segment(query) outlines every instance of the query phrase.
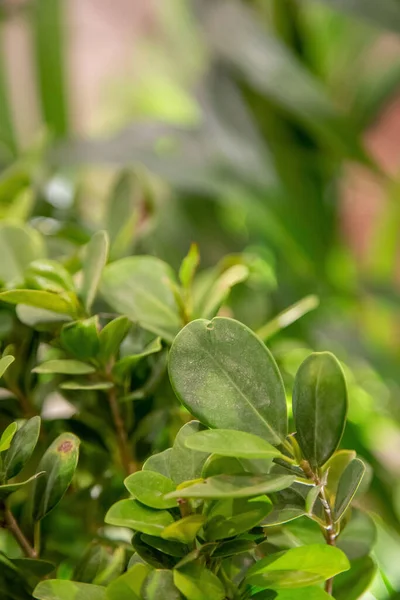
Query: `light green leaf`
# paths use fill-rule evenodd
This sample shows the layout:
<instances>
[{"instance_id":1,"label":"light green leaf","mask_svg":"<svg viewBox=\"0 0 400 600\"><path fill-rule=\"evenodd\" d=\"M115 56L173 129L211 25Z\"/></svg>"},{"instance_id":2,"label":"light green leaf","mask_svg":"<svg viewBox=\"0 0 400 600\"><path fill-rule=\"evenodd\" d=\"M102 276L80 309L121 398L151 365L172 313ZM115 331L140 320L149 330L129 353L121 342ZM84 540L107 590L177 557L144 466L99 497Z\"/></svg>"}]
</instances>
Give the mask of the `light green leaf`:
<instances>
[{"instance_id":1,"label":"light green leaf","mask_svg":"<svg viewBox=\"0 0 400 600\"><path fill-rule=\"evenodd\" d=\"M117 361L114 366L112 370L113 374L117 377L122 378L125 376L130 374L139 361L146 357L159 352L162 350L162 345L160 336L148 344L144 350L140 353L126 356Z\"/></svg>"},{"instance_id":2,"label":"light green leaf","mask_svg":"<svg viewBox=\"0 0 400 600\"><path fill-rule=\"evenodd\" d=\"M17 430L18 426L16 422L13 422L4 430L0 438L0 452L3 452L9 449L10 446L13 438Z\"/></svg>"},{"instance_id":3,"label":"light green leaf","mask_svg":"<svg viewBox=\"0 0 400 600\"><path fill-rule=\"evenodd\" d=\"M12 563L21 571L25 574L32 575L36 577L41 579L45 577L51 573L55 569L55 565L48 561L36 559L26 558L15 558L17 559L12 559Z\"/></svg>"},{"instance_id":4,"label":"light green leaf","mask_svg":"<svg viewBox=\"0 0 400 600\"><path fill-rule=\"evenodd\" d=\"M309 295L299 301L286 309L279 314L257 331L257 334L264 342L270 338L275 334L298 320L304 315L318 307L319 303L319 298L314 295Z\"/></svg>"},{"instance_id":5,"label":"light green leaf","mask_svg":"<svg viewBox=\"0 0 400 600\"><path fill-rule=\"evenodd\" d=\"M73 381L68 381L61 383L59 387L62 389L71 390L88 390L86 391L95 390L107 390L113 388L114 386L113 382L102 381L90 383L85 382Z\"/></svg>"},{"instance_id":6,"label":"light green leaf","mask_svg":"<svg viewBox=\"0 0 400 600\"><path fill-rule=\"evenodd\" d=\"M346 421L347 409L347 392L345 379L341 366L335 357L329 352L313 353L302 363L296 375L293 392L293 409L296 431L296 436L303 454L313 468L322 466L336 450L340 442Z\"/></svg>"},{"instance_id":7,"label":"light green leaf","mask_svg":"<svg viewBox=\"0 0 400 600\"><path fill-rule=\"evenodd\" d=\"M173 574L174 582L176 586L181 592L187 600L217 600L224 600L226 596L224 588L221 582L216 575L206 568L194 563L190 563L178 569L174 569Z\"/></svg>"},{"instance_id":8,"label":"light green leaf","mask_svg":"<svg viewBox=\"0 0 400 600\"><path fill-rule=\"evenodd\" d=\"M170 283L175 281L174 273L168 265L156 258L148 256L137 256L122 259L107 266L104 271L101 287L101 293L110 306L119 313L127 316L131 321L139 323L142 327L160 336L171 343L182 325Z\"/></svg>"},{"instance_id":9,"label":"light green leaf","mask_svg":"<svg viewBox=\"0 0 400 600\"><path fill-rule=\"evenodd\" d=\"M168 511L164 510L155 510L147 507L132 499L122 500L116 503L110 508L105 517L105 522L111 525L119 526L129 528L144 533L155 536L160 536L165 527L173 523L174 519Z\"/></svg>"},{"instance_id":10,"label":"light green leaf","mask_svg":"<svg viewBox=\"0 0 400 600\"><path fill-rule=\"evenodd\" d=\"M66 374L77 375L95 373L95 368L90 365L76 360L62 359L57 359L55 360L50 360L34 368L33 372L41 374Z\"/></svg>"},{"instance_id":11,"label":"light green leaf","mask_svg":"<svg viewBox=\"0 0 400 600\"><path fill-rule=\"evenodd\" d=\"M57 437L46 451L41 460L38 467L38 471L44 471L45 475L37 480L35 486L33 496L33 517L36 522L43 519L60 501L69 487L75 472L78 462L80 441L76 436L70 433L64 433Z\"/></svg>"},{"instance_id":12,"label":"light green leaf","mask_svg":"<svg viewBox=\"0 0 400 600\"><path fill-rule=\"evenodd\" d=\"M103 271L107 261L109 249L109 241L107 231L98 231L93 236L87 245L85 255L83 261L83 276L80 294L86 310L89 313L96 296L97 290L99 286Z\"/></svg>"},{"instance_id":13,"label":"light green leaf","mask_svg":"<svg viewBox=\"0 0 400 600\"><path fill-rule=\"evenodd\" d=\"M260 597L260 600L332 600L332 596L328 594L321 588L316 587L312 586L311 587L307 586L306 588L284 590L280 590L276 593L272 592L270 597L268 596ZM256 595L254 600L258 600L258 596Z\"/></svg>"},{"instance_id":14,"label":"light green leaf","mask_svg":"<svg viewBox=\"0 0 400 600\"><path fill-rule=\"evenodd\" d=\"M272 503L266 496L263 496L250 499L243 498L222 500L216 503L207 514L207 522L204 529L206 540L213 541L232 537L248 531L259 524L272 509Z\"/></svg>"},{"instance_id":15,"label":"light green leaf","mask_svg":"<svg viewBox=\"0 0 400 600\"><path fill-rule=\"evenodd\" d=\"M287 410L285 393L281 376L273 357L265 346L253 332L244 325L232 319L216 317L211 322L201 319L189 323L177 336L171 348L169 359L169 372L172 385L180 401L202 422L214 428L241 430L259 436L268 442L277 445L285 438L287 431Z\"/></svg>"},{"instance_id":16,"label":"light green leaf","mask_svg":"<svg viewBox=\"0 0 400 600\"><path fill-rule=\"evenodd\" d=\"M222 456L242 458L271 458L280 456L280 452L270 444L261 438L252 434L241 431L222 429L210 430L202 431L190 436L185 440L185 444L188 448L204 452L211 452Z\"/></svg>"},{"instance_id":17,"label":"light green leaf","mask_svg":"<svg viewBox=\"0 0 400 600\"><path fill-rule=\"evenodd\" d=\"M87 319L65 324L61 329L60 338L62 346L72 355L81 360L87 360L95 357L99 350L99 344L98 327L99 329L98 315Z\"/></svg>"},{"instance_id":18,"label":"light green leaf","mask_svg":"<svg viewBox=\"0 0 400 600\"><path fill-rule=\"evenodd\" d=\"M215 316L222 305L226 300L232 288L236 285L246 280L249 275L249 271L248 267L242 264L236 264L229 268L220 275L208 293L205 304L201 309L200 317L207 319L211 319Z\"/></svg>"},{"instance_id":19,"label":"light green leaf","mask_svg":"<svg viewBox=\"0 0 400 600\"><path fill-rule=\"evenodd\" d=\"M74 295L70 293L59 294L46 291L38 290L18 289L16 290L5 291L0 293L0 300L12 304L17 305L21 304L47 310L56 313L61 313L67 315L76 316L77 308L76 300Z\"/></svg>"},{"instance_id":20,"label":"light green leaf","mask_svg":"<svg viewBox=\"0 0 400 600\"><path fill-rule=\"evenodd\" d=\"M72 317L68 315L54 312L21 304L16 306L16 313L19 320L30 327L40 330L46 330L56 324L71 321Z\"/></svg>"},{"instance_id":21,"label":"light green leaf","mask_svg":"<svg viewBox=\"0 0 400 600\"><path fill-rule=\"evenodd\" d=\"M259 561L248 570L245 583L262 588L281 589L304 587L321 583L350 568L350 564L344 553L337 548L321 544L311 544L311 545L292 548L286 551L273 554Z\"/></svg>"},{"instance_id":22,"label":"light green leaf","mask_svg":"<svg viewBox=\"0 0 400 600\"><path fill-rule=\"evenodd\" d=\"M2 377L10 365L14 362L15 358L16 357L9 355L5 355L7 356L3 356L0 360L0 377Z\"/></svg>"},{"instance_id":23,"label":"light green leaf","mask_svg":"<svg viewBox=\"0 0 400 600\"><path fill-rule=\"evenodd\" d=\"M333 514L335 521L339 521L351 503L364 475L366 469L364 463L360 460L356 458L349 463L339 479Z\"/></svg>"},{"instance_id":24,"label":"light green leaf","mask_svg":"<svg viewBox=\"0 0 400 600\"><path fill-rule=\"evenodd\" d=\"M10 446L4 458L4 470L6 480L13 478L21 471L30 458L36 446L39 437L41 421L40 416L35 416L24 423L24 425L18 430L13 438Z\"/></svg>"},{"instance_id":25,"label":"light green leaf","mask_svg":"<svg viewBox=\"0 0 400 600\"><path fill-rule=\"evenodd\" d=\"M0 271L0 281L7 283L16 282L21 283L24 278L24 271L31 261L45 256L45 248L42 236L35 230L27 226L8 223L4 222L0 224L0 254L1 258Z\"/></svg>"},{"instance_id":26,"label":"light green leaf","mask_svg":"<svg viewBox=\"0 0 400 600\"><path fill-rule=\"evenodd\" d=\"M38 584L33 593L33 597L39 600L106 600L106 590L104 587L100 586L63 580L47 580Z\"/></svg>"},{"instance_id":27,"label":"light green leaf","mask_svg":"<svg viewBox=\"0 0 400 600\"><path fill-rule=\"evenodd\" d=\"M169 455L169 467L171 478L177 485L183 482L199 478L201 475L203 465L209 454L202 453L188 449L185 444L186 439L193 434L205 428L197 421L191 421L183 426L179 431L175 439L174 444Z\"/></svg>"},{"instance_id":28,"label":"light green leaf","mask_svg":"<svg viewBox=\"0 0 400 600\"><path fill-rule=\"evenodd\" d=\"M262 476L242 475L217 475L204 480L202 483L197 483L171 493L167 494L166 498L210 498L214 499L225 498L239 498L254 497L263 494L278 491L290 486L296 478L290 475L266 475Z\"/></svg>"},{"instance_id":29,"label":"light green leaf","mask_svg":"<svg viewBox=\"0 0 400 600\"><path fill-rule=\"evenodd\" d=\"M179 279L184 289L188 290L191 286L193 279L199 264L200 260L199 250L197 244L192 243L190 247L189 251L187 255L183 260L180 267L179 272Z\"/></svg>"},{"instance_id":30,"label":"light green leaf","mask_svg":"<svg viewBox=\"0 0 400 600\"><path fill-rule=\"evenodd\" d=\"M183 600L181 595L174 583L173 573L169 570L155 570L148 575L142 587L142 594L143 600L167 600Z\"/></svg>"},{"instance_id":31,"label":"light green leaf","mask_svg":"<svg viewBox=\"0 0 400 600\"><path fill-rule=\"evenodd\" d=\"M28 484L34 481L39 478L43 478L44 472L39 472L34 475L27 480L22 482L10 484L0 485L0 499L3 500L13 493L19 490Z\"/></svg>"},{"instance_id":32,"label":"light green leaf","mask_svg":"<svg viewBox=\"0 0 400 600\"><path fill-rule=\"evenodd\" d=\"M203 479L216 475L233 475L246 473L246 470L240 460L233 457L222 456L215 454L209 456L204 464L201 475Z\"/></svg>"},{"instance_id":33,"label":"light green leaf","mask_svg":"<svg viewBox=\"0 0 400 600\"><path fill-rule=\"evenodd\" d=\"M158 473L166 477L171 479L170 470L170 459L172 448L169 448L161 452L153 455L148 458L143 465L142 470L147 471L152 471Z\"/></svg>"},{"instance_id":34,"label":"light green leaf","mask_svg":"<svg viewBox=\"0 0 400 600\"><path fill-rule=\"evenodd\" d=\"M150 471L139 471L127 477L124 482L126 488L138 501L147 506L157 509L166 509L176 507L178 503L174 500L168 500L164 497L167 493L177 489L172 480L158 473Z\"/></svg>"},{"instance_id":35,"label":"light green leaf","mask_svg":"<svg viewBox=\"0 0 400 600\"><path fill-rule=\"evenodd\" d=\"M235 539L226 541L218 545L216 549L212 554L213 558L222 558L234 556L247 552L255 551L256 547L256 543L250 540L240 539Z\"/></svg>"},{"instance_id":36,"label":"light green leaf","mask_svg":"<svg viewBox=\"0 0 400 600\"><path fill-rule=\"evenodd\" d=\"M164 529L161 535L162 538L169 540L173 540L188 544L192 543L196 537L197 534L202 527L206 520L206 515L193 514L176 521Z\"/></svg>"},{"instance_id":37,"label":"light green leaf","mask_svg":"<svg viewBox=\"0 0 400 600\"><path fill-rule=\"evenodd\" d=\"M99 343L100 347L98 357L105 363L118 354L121 344L127 335L132 324L126 316L121 316L113 320L103 327L99 334Z\"/></svg>"},{"instance_id":38,"label":"light green leaf","mask_svg":"<svg viewBox=\"0 0 400 600\"><path fill-rule=\"evenodd\" d=\"M147 576L151 571L147 565L141 564L136 564L125 573L114 580L107 586L106 596L107 600L141 600L141 590L143 583Z\"/></svg>"},{"instance_id":39,"label":"light green leaf","mask_svg":"<svg viewBox=\"0 0 400 600\"><path fill-rule=\"evenodd\" d=\"M27 288L42 290L56 293L69 292L75 292L75 287L71 275L61 264L56 261L47 259L40 259L31 262L25 272L25 283Z\"/></svg>"},{"instance_id":40,"label":"light green leaf","mask_svg":"<svg viewBox=\"0 0 400 600\"><path fill-rule=\"evenodd\" d=\"M327 488L331 499L335 497L339 480L344 470L351 461L356 458L356 452L349 450L339 450L333 454L323 467L323 473L328 472Z\"/></svg>"}]
</instances>

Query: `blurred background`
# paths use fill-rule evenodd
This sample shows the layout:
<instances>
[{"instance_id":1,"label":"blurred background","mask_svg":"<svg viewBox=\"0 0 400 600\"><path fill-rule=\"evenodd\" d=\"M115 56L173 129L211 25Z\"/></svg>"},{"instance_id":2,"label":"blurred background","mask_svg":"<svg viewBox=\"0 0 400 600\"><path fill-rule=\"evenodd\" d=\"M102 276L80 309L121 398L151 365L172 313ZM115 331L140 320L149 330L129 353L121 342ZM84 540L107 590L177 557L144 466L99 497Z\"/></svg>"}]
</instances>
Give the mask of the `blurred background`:
<instances>
[{"instance_id":1,"label":"blurred background","mask_svg":"<svg viewBox=\"0 0 400 600\"><path fill-rule=\"evenodd\" d=\"M310 349L330 349L344 362L350 391L349 423L343 445L357 450L373 469L369 502L379 528L376 555L381 570L367 599L393 598L400 587L400 329L400 4L393 0L107 0L1 0L0 13L0 219L28 223L46 236L51 255L71 263L95 230L105 227L113 240L122 221L125 229L114 249L115 258L130 254L152 253L177 267L193 241L199 245L202 267L214 266L227 255L252 255L257 274L248 284L235 286L229 302L233 314L263 335L282 368L289 388L298 365Z\"/></svg>"}]
</instances>

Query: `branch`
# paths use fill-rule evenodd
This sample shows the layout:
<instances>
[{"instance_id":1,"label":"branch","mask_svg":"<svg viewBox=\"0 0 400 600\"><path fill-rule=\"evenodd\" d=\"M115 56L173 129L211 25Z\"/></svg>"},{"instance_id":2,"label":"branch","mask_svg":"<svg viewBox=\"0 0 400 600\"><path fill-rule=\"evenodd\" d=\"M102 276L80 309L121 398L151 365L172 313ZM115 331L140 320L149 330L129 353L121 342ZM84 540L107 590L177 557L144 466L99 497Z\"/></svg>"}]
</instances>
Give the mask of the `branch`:
<instances>
[{"instance_id":1,"label":"branch","mask_svg":"<svg viewBox=\"0 0 400 600\"><path fill-rule=\"evenodd\" d=\"M31 545L21 530L19 526L12 513L6 504L4 504L4 521L6 527L14 537L17 542L23 551L27 558L37 558L37 553Z\"/></svg>"}]
</instances>

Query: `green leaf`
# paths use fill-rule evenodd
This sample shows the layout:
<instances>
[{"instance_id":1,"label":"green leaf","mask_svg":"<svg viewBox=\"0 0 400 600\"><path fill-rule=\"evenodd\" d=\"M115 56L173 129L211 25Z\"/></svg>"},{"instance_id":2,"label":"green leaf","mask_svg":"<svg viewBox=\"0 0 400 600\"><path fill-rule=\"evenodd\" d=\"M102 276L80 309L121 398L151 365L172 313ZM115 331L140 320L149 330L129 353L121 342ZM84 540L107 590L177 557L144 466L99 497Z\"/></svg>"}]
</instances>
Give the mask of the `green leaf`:
<instances>
[{"instance_id":1,"label":"green leaf","mask_svg":"<svg viewBox=\"0 0 400 600\"><path fill-rule=\"evenodd\" d=\"M262 476L244 475L217 475L204 480L202 483L197 483L171 493L167 494L166 498L210 498L214 499L225 498L243 498L257 496L262 494L281 490L291 485L296 478L290 475L266 475Z\"/></svg>"},{"instance_id":2,"label":"green leaf","mask_svg":"<svg viewBox=\"0 0 400 600\"><path fill-rule=\"evenodd\" d=\"M319 303L319 298L314 295L309 295L299 301L283 311L278 315L257 331L258 337L264 341L266 341L278 332L300 319L304 315L318 307Z\"/></svg>"},{"instance_id":3,"label":"green leaf","mask_svg":"<svg viewBox=\"0 0 400 600\"><path fill-rule=\"evenodd\" d=\"M34 490L33 499L33 517L36 522L43 519L60 501L69 487L75 472L77 466L79 455L79 447L80 441L76 436L70 433L64 433L57 437L46 451L41 460L38 467L38 471L44 471L45 475L37 480Z\"/></svg>"},{"instance_id":4,"label":"green leaf","mask_svg":"<svg viewBox=\"0 0 400 600\"><path fill-rule=\"evenodd\" d=\"M238 555L243 553L252 551L256 549L256 543L250 540L238 539L234 540L229 540L221 543L212 554L213 558L222 558L234 556Z\"/></svg>"},{"instance_id":5,"label":"green leaf","mask_svg":"<svg viewBox=\"0 0 400 600\"><path fill-rule=\"evenodd\" d=\"M140 353L126 356L117 361L113 367L112 372L115 377L122 378L130 374L139 361L146 357L159 352L162 350L162 345L160 336L148 344L144 350Z\"/></svg>"},{"instance_id":6,"label":"green leaf","mask_svg":"<svg viewBox=\"0 0 400 600\"><path fill-rule=\"evenodd\" d=\"M113 382L102 381L90 383L85 382L73 381L68 381L61 383L59 387L62 389L71 390L84 390L88 391L93 390L107 390L113 388L114 386Z\"/></svg>"},{"instance_id":7,"label":"green leaf","mask_svg":"<svg viewBox=\"0 0 400 600\"><path fill-rule=\"evenodd\" d=\"M106 595L106 600L141 600L141 589L144 581L151 570L147 565L141 564L137 564L133 566L125 573L110 583L107 588Z\"/></svg>"},{"instance_id":8,"label":"green leaf","mask_svg":"<svg viewBox=\"0 0 400 600\"><path fill-rule=\"evenodd\" d=\"M138 584L138 573L141 584L142 582L149 571L149 569L143 565L135 565L125 573L114 580L107 586L106 596L107 600L141 600L140 592L140 588ZM145 572L141 571L144 567ZM139 566L139 573L137 568Z\"/></svg>"},{"instance_id":9,"label":"green leaf","mask_svg":"<svg viewBox=\"0 0 400 600\"><path fill-rule=\"evenodd\" d=\"M127 335L131 327L131 323L128 318L124 316L121 316L113 320L103 327L99 334L99 349L98 358L106 363L112 358L118 355L121 344Z\"/></svg>"},{"instance_id":10,"label":"green leaf","mask_svg":"<svg viewBox=\"0 0 400 600\"><path fill-rule=\"evenodd\" d=\"M377 566L371 557L367 556L351 562L350 565L350 570L335 577L333 584L333 595L336 600L357 600L363 597L364 593L368 590L374 579L377 572Z\"/></svg>"},{"instance_id":11,"label":"green leaf","mask_svg":"<svg viewBox=\"0 0 400 600\"><path fill-rule=\"evenodd\" d=\"M141 539L143 542L164 553L177 558L180 558L184 556L188 553L188 549L187 545L178 541L174 541L161 537L151 536L147 534L141 534ZM164 533L168 527L163 531L162 536L164 536Z\"/></svg>"},{"instance_id":12,"label":"green leaf","mask_svg":"<svg viewBox=\"0 0 400 600\"><path fill-rule=\"evenodd\" d=\"M353 508L351 512L351 519L344 524L337 539L337 545L346 555L351 561L356 560L370 554L377 541L377 527L372 517L368 514L362 511Z\"/></svg>"},{"instance_id":13,"label":"green leaf","mask_svg":"<svg viewBox=\"0 0 400 600\"><path fill-rule=\"evenodd\" d=\"M76 566L72 574L71 579L75 581L86 583L99 583L96 579L100 574L100 577L109 564L109 555L105 547L96 543L90 545L85 552Z\"/></svg>"},{"instance_id":14,"label":"green leaf","mask_svg":"<svg viewBox=\"0 0 400 600\"><path fill-rule=\"evenodd\" d=\"M173 523L174 519L168 511L164 510L155 510L145 506L133 499L122 500L116 503L110 508L105 517L105 522L111 525L119 526L131 529L154 536L160 536L165 527Z\"/></svg>"},{"instance_id":15,"label":"green leaf","mask_svg":"<svg viewBox=\"0 0 400 600\"><path fill-rule=\"evenodd\" d=\"M76 360L62 359L57 359L55 360L50 360L35 367L32 371L36 373L43 374L65 374L78 375L94 373L96 369L90 365Z\"/></svg>"},{"instance_id":16,"label":"green leaf","mask_svg":"<svg viewBox=\"0 0 400 600\"><path fill-rule=\"evenodd\" d=\"M336 450L340 442L345 426L347 411L347 394L345 378L341 367L336 358L329 352L313 353L302 363L296 375L293 392L293 413L297 432L296 436L303 454L313 468L322 466Z\"/></svg>"},{"instance_id":17,"label":"green leaf","mask_svg":"<svg viewBox=\"0 0 400 600\"><path fill-rule=\"evenodd\" d=\"M205 305L201 309L200 316L205 319L209 319L213 318L226 300L232 288L236 285L246 280L249 275L249 271L248 267L242 264L236 264L224 271L217 279L207 294Z\"/></svg>"},{"instance_id":18,"label":"green leaf","mask_svg":"<svg viewBox=\"0 0 400 600\"><path fill-rule=\"evenodd\" d=\"M173 448L169 448L161 452L154 454L147 459L143 465L142 470L145 471L150 471L154 472L159 473L164 476L171 479L170 470L170 460L172 449Z\"/></svg>"},{"instance_id":19,"label":"green leaf","mask_svg":"<svg viewBox=\"0 0 400 600\"><path fill-rule=\"evenodd\" d=\"M373 25L387 29L396 33L400 33L400 9L395 0L380 0L379 5L373 0L353 0L349 2L345 0L319 0L322 2L331 6L334 10L338 10L350 13L359 18L364 19Z\"/></svg>"},{"instance_id":20,"label":"green leaf","mask_svg":"<svg viewBox=\"0 0 400 600\"><path fill-rule=\"evenodd\" d=\"M316 587L311 587L307 586L306 588L284 590L280 590L277 592L271 592L271 596L261 596L259 600L332 600L332 596L326 593L323 589ZM259 596L257 593L254 597L254 600L258 600Z\"/></svg>"},{"instance_id":21,"label":"green leaf","mask_svg":"<svg viewBox=\"0 0 400 600\"><path fill-rule=\"evenodd\" d=\"M193 514L174 522L164 529L161 535L161 537L168 540L172 540L188 544L192 543L195 539L197 534L204 524L207 516L198 514Z\"/></svg>"},{"instance_id":22,"label":"green leaf","mask_svg":"<svg viewBox=\"0 0 400 600\"><path fill-rule=\"evenodd\" d=\"M168 554L158 551L154 544L147 544L143 539L143 534L137 531L132 538L132 545L137 554L145 563L145 564L153 566L154 568L169 569L174 567L177 561L177 559Z\"/></svg>"},{"instance_id":23,"label":"green leaf","mask_svg":"<svg viewBox=\"0 0 400 600\"><path fill-rule=\"evenodd\" d=\"M111 244L110 255L112 260L131 254L131 249L135 239L135 234L142 217L143 211L143 198L147 191L145 190L138 173L131 169L126 169L120 173L110 193L107 204L107 210L105 222L110 236Z\"/></svg>"},{"instance_id":24,"label":"green leaf","mask_svg":"<svg viewBox=\"0 0 400 600\"><path fill-rule=\"evenodd\" d=\"M177 489L172 480L158 473L150 471L139 471L127 477L124 482L126 488L138 501L147 506L158 509L166 509L176 507L178 503L174 500L165 499L164 495Z\"/></svg>"},{"instance_id":25,"label":"green leaf","mask_svg":"<svg viewBox=\"0 0 400 600\"><path fill-rule=\"evenodd\" d=\"M0 438L0 452L3 452L9 449L10 446L13 438L17 430L18 426L16 422L13 422L4 430Z\"/></svg>"},{"instance_id":26,"label":"green leaf","mask_svg":"<svg viewBox=\"0 0 400 600\"><path fill-rule=\"evenodd\" d=\"M221 582L216 575L206 568L194 563L190 563L178 569L174 569L173 573L174 583L187 600L220 600L224 600L226 596L224 588Z\"/></svg>"},{"instance_id":27,"label":"green leaf","mask_svg":"<svg viewBox=\"0 0 400 600\"><path fill-rule=\"evenodd\" d=\"M249 530L261 523L266 516L272 510L272 503L266 496L250 499L241 498L237 499L228 499L216 503L207 514L207 522L204 528L205 536L207 540L212 541L233 537Z\"/></svg>"},{"instance_id":28,"label":"green leaf","mask_svg":"<svg viewBox=\"0 0 400 600\"><path fill-rule=\"evenodd\" d=\"M287 414L286 399L282 379L274 359L263 343L244 325L232 319L218 317L210 321L200 319L189 323L177 336L171 348L169 359L169 372L172 385L179 399L193 415L210 427L239 430L260 436L270 443L277 445L283 441L287 432Z\"/></svg>"},{"instance_id":29,"label":"green leaf","mask_svg":"<svg viewBox=\"0 0 400 600\"><path fill-rule=\"evenodd\" d=\"M360 460L356 458L350 462L342 474L339 480L333 513L335 521L339 521L351 503L364 475L366 469L364 463Z\"/></svg>"},{"instance_id":30,"label":"green leaf","mask_svg":"<svg viewBox=\"0 0 400 600\"><path fill-rule=\"evenodd\" d=\"M18 430L13 438L10 446L4 458L4 471L6 480L13 478L21 471L30 458L35 448L39 438L41 420L39 416L35 416L24 423L24 425Z\"/></svg>"},{"instance_id":31,"label":"green leaf","mask_svg":"<svg viewBox=\"0 0 400 600\"><path fill-rule=\"evenodd\" d=\"M25 281L26 287L34 289L47 291L56 293L69 292L75 292L75 287L71 275L61 264L56 261L47 259L41 259L31 262L25 272Z\"/></svg>"},{"instance_id":32,"label":"green leaf","mask_svg":"<svg viewBox=\"0 0 400 600\"><path fill-rule=\"evenodd\" d=\"M344 553L337 548L321 544L311 544L311 545L292 548L286 551L273 554L259 561L248 570L245 583L262 588L281 589L304 587L320 583L350 568L350 564Z\"/></svg>"},{"instance_id":33,"label":"green leaf","mask_svg":"<svg viewBox=\"0 0 400 600\"><path fill-rule=\"evenodd\" d=\"M36 577L41 579L45 577L51 573L55 569L55 565L48 561L36 559L26 558L15 558L17 559L12 559L12 563L22 572L25 574L32 575Z\"/></svg>"},{"instance_id":34,"label":"green leaf","mask_svg":"<svg viewBox=\"0 0 400 600\"><path fill-rule=\"evenodd\" d=\"M261 438L252 434L240 431L225 429L217 429L215 430L208 430L199 432L189 437L185 440L185 444L188 448L204 452L211 452L222 456L242 458L271 458L280 456L280 452L270 444Z\"/></svg>"},{"instance_id":35,"label":"green leaf","mask_svg":"<svg viewBox=\"0 0 400 600\"><path fill-rule=\"evenodd\" d=\"M171 478L177 485L185 481L193 480L199 478L201 475L203 465L208 455L188 449L185 444L186 439L193 434L205 428L197 421L191 421L183 426L179 431L175 439L174 444L169 455L169 467Z\"/></svg>"},{"instance_id":36,"label":"green leaf","mask_svg":"<svg viewBox=\"0 0 400 600\"><path fill-rule=\"evenodd\" d=\"M15 361L15 357L10 355L5 355L7 356L3 356L0 360L0 377L2 377L10 365Z\"/></svg>"},{"instance_id":37,"label":"green leaf","mask_svg":"<svg viewBox=\"0 0 400 600\"><path fill-rule=\"evenodd\" d=\"M26 325L36 329L45 331L52 328L59 323L67 322L72 320L71 316L42 309L22 304L16 305L16 313L19 320Z\"/></svg>"},{"instance_id":38,"label":"green leaf","mask_svg":"<svg viewBox=\"0 0 400 600\"><path fill-rule=\"evenodd\" d=\"M60 338L63 347L70 353L80 360L86 360L95 357L99 350L99 342L98 329L99 325L97 315L88 319L65 324L61 329Z\"/></svg>"},{"instance_id":39,"label":"green leaf","mask_svg":"<svg viewBox=\"0 0 400 600\"><path fill-rule=\"evenodd\" d=\"M170 283L175 281L174 273L168 265L156 258L148 256L137 256L122 259L107 266L104 271L101 287L101 293L110 306L119 313L127 316L131 321L139 323L142 327L160 336L168 342L172 342L176 334L180 329L182 325Z\"/></svg>"},{"instance_id":40,"label":"green leaf","mask_svg":"<svg viewBox=\"0 0 400 600\"><path fill-rule=\"evenodd\" d=\"M168 570L154 570L148 575L142 587L142 594L143 600L167 600L183 600L181 595L174 583L174 578L172 572Z\"/></svg>"},{"instance_id":41,"label":"green leaf","mask_svg":"<svg viewBox=\"0 0 400 600\"><path fill-rule=\"evenodd\" d=\"M109 247L109 241L107 232L103 231L98 231L93 236L87 245L83 262L83 276L80 294L86 310L89 313L96 296L104 268L107 262Z\"/></svg>"},{"instance_id":42,"label":"green leaf","mask_svg":"<svg viewBox=\"0 0 400 600\"><path fill-rule=\"evenodd\" d=\"M188 290L191 286L195 274L199 264L200 260L199 250L197 244L192 243L190 247L189 251L187 255L183 260L180 267L179 272L179 279L184 289Z\"/></svg>"},{"instance_id":43,"label":"green leaf","mask_svg":"<svg viewBox=\"0 0 400 600\"><path fill-rule=\"evenodd\" d=\"M0 499L3 500L13 493L21 489L30 483L38 479L39 478L43 478L44 472L39 472L34 475L25 481L16 483L0 485Z\"/></svg>"},{"instance_id":44,"label":"green leaf","mask_svg":"<svg viewBox=\"0 0 400 600\"><path fill-rule=\"evenodd\" d=\"M28 585L25 579L17 569L15 565L0 552L0 593L4 600L31 600L32 596Z\"/></svg>"},{"instance_id":45,"label":"green leaf","mask_svg":"<svg viewBox=\"0 0 400 600\"><path fill-rule=\"evenodd\" d=\"M216 454L211 454L204 464L201 475L203 479L216 475L234 475L247 473L239 459L232 457L220 456Z\"/></svg>"},{"instance_id":46,"label":"green leaf","mask_svg":"<svg viewBox=\"0 0 400 600\"><path fill-rule=\"evenodd\" d=\"M335 497L340 477L345 469L352 460L356 458L356 452L348 450L339 450L333 454L323 467L323 473L328 472L327 488L331 498Z\"/></svg>"},{"instance_id":47,"label":"green leaf","mask_svg":"<svg viewBox=\"0 0 400 600\"><path fill-rule=\"evenodd\" d=\"M0 223L0 255L2 258L0 266L0 281L7 283L21 283L24 278L24 274L25 270L31 261L45 256L45 248L42 236L35 230L27 226L7 223Z\"/></svg>"},{"instance_id":48,"label":"green leaf","mask_svg":"<svg viewBox=\"0 0 400 600\"><path fill-rule=\"evenodd\" d=\"M41 581L35 589L33 593L33 597L39 600L106 600L106 590L104 587L100 586L63 580L54 580Z\"/></svg>"},{"instance_id":49,"label":"green leaf","mask_svg":"<svg viewBox=\"0 0 400 600\"><path fill-rule=\"evenodd\" d=\"M75 316L77 309L75 298L72 294L68 293L59 294L46 291L38 290L19 289L2 292L0 294L0 300L4 302L16 305L22 304L47 310L56 313L60 313L68 315Z\"/></svg>"}]
</instances>

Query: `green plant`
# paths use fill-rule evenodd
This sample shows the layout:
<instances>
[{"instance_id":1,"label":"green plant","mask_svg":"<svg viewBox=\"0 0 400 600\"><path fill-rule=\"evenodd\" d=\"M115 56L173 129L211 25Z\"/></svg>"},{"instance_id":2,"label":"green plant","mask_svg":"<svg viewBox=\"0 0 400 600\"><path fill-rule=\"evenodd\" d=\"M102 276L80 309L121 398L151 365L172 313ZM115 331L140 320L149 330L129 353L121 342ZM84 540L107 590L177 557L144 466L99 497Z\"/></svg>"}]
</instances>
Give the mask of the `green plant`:
<instances>
[{"instance_id":1,"label":"green plant","mask_svg":"<svg viewBox=\"0 0 400 600\"><path fill-rule=\"evenodd\" d=\"M149 458L141 470L127 477L124 484L132 496L111 506L105 518L107 524L134 530L133 551L127 571L103 588L89 583L51 580L39 584L34 593L34 598L63 600L71 597L116 600L150 600L154 598L198 600L293 599L340 597L344 587L363 576L350 590L350 597L358 598L368 586L375 572L375 566L369 555L373 541L366 541L374 525L367 513L352 505L353 497L360 494L365 466L352 450L338 450L346 421L347 393L343 371L335 357L327 352L311 354L298 369L293 391L294 434L288 434L287 403L282 379L273 357L258 337L240 322L218 316L210 321L202 319L192 321L175 337L169 356L169 374L176 395L191 414L199 419L188 422L179 430L172 447Z\"/></svg>"}]
</instances>

